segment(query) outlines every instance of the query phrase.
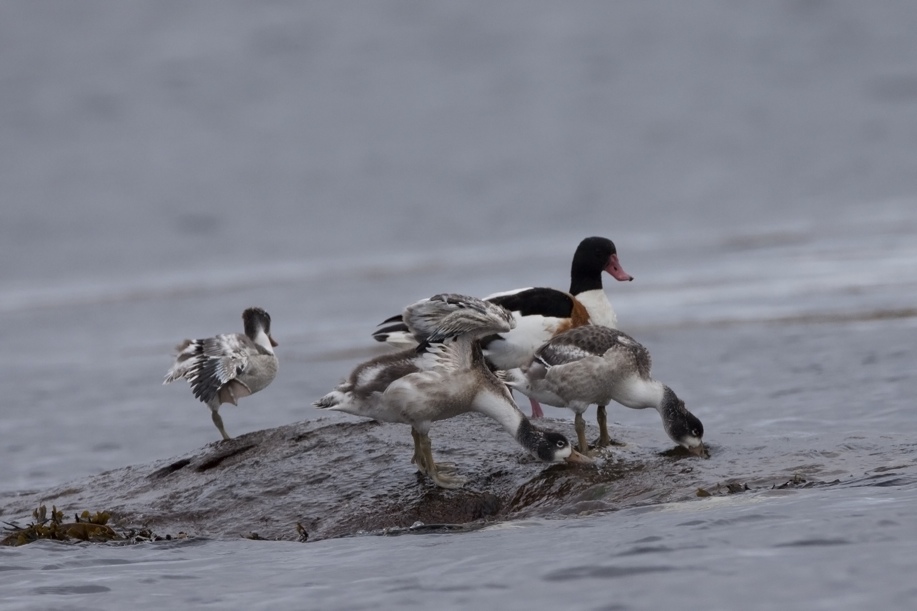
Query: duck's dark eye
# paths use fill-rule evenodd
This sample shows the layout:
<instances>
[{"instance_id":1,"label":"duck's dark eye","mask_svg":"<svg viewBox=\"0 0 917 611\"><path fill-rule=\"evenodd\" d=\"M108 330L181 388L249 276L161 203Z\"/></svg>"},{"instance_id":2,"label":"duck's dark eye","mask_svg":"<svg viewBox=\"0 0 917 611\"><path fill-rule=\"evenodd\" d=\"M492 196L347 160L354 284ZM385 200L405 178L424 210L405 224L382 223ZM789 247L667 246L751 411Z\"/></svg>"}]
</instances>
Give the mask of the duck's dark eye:
<instances>
[{"instance_id":1,"label":"duck's dark eye","mask_svg":"<svg viewBox=\"0 0 917 611\"><path fill-rule=\"evenodd\" d=\"M566 447L567 443L567 442L563 440L559 440L555 443L558 448L562 448Z\"/></svg>"}]
</instances>

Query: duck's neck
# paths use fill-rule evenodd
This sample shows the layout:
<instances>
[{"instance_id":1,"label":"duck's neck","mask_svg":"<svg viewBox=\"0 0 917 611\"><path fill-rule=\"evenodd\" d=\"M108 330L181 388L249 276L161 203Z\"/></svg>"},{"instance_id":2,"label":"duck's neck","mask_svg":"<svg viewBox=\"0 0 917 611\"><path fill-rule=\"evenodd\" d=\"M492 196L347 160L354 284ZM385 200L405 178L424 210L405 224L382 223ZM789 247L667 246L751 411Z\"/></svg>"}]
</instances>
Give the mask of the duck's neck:
<instances>
[{"instance_id":1,"label":"duck's neck","mask_svg":"<svg viewBox=\"0 0 917 611\"><path fill-rule=\"evenodd\" d=\"M675 394L670 387L662 384L662 394L661 399L656 407L662 418L668 430L668 423L672 422L677 418L683 416L687 411L683 403Z\"/></svg>"},{"instance_id":2,"label":"duck's neck","mask_svg":"<svg viewBox=\"0 0 917 611\"><path fill-rule=\"evenodd\" d=\"M538 450L543 434L533 426L508 395L504 397L488 390L480 393L476 399L476 410L498 421L507 432L515 438L517 442L531 454L544 460L550 459L539 456Z\"/></svg>"},{"instance_id":3,"label":"duck's neck","mask_svg":"<svg viewBox=\"0 0 917 611\"><path fill-rule=\"evenodd\" d=\"M602 270L591 269L587 271L580 270L576 261L574 261L571 276L570 293L576 296L584 292L597 290L602 292L603 286L601 275Z\"/></svg>"},{"instance_id":4,"label":"duck's neck","mask_svg":"<svg viewBox=\"0 0 917 611\"><path fill-rule=\"evenodd\" d=\"M603 290L600 288L576 294L576 297L585 308L589 316L589 322L594 325L612 328L617 328L617 318L611 304Z\"/></svg>"},{"instance_id":5,"label":"duck's neck","mask_svg":"<svg viewBox=\"0 0 917 611\"><path fill-rule=\"evenodd\" d=\"M517 435L522 423L527 423L525 416L516 406L505 387L487 370L489 385L478 392L472 404L472 409L495 420L509 433L514 437L518 439Z\"/></svg>"},{"instance_id":6,"label":"duck's neck","mask_svg":"<svg viewBox=\"0 0 917 611\"><path fill-rule=\"evenodd\" d=\"M252 337L250 336L253 342L270 354L273 355L274 353L272 344L268 335L260 326Z\"/></svg>"},{"instance_id":7,"label":"duck's neck","mask_svg":"<svg viewBox=\"0 0 917 611\"><path fill-rule=\"evenodd\" d=\"M550 458L543 456L539 456L538 449L539 443L543 437L543 433L536 428L521 412L522 418L517 428L515 435L517 442L534 456L541 458L543 460L550 460Z\"/></svg>"}]
</instances>

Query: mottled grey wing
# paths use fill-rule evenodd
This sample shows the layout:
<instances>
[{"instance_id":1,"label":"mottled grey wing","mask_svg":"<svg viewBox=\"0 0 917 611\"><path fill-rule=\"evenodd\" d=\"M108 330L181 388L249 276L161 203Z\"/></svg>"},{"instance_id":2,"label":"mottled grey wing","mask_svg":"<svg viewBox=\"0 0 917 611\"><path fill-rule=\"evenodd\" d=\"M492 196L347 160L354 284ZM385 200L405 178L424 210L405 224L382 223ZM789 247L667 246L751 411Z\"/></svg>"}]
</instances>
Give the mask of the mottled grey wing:
<instances>
[{"instance_id":1,"label":"mottled grey wing","mask_svg":"<svg viewBox=\"0 0 917 611\"><path fill-rule=\"evenodd\" d=\"M376 393L381 393L394 381L412 373L420 371L418 364L420 360L416 349L409 349L395 353L385 354L358 365L349 376L347 391L353 392L354 396L365 399ZM343 386L338 390L344 390Z\"/></svg>"},{"instance_id":2,"label":"mottled grey wing","mask_svg":"<svg viewBox=\"0 0 917 611\"><path fill-rule=\"evenodd\" d=\"M187 376L195 397L207 404L214 399L225 384L234 379L245 370L248 364L248 354L253 344L250 339L245 336L236 334L228 334L202 340L202 355Z\"/></svg>"},{"instance_id":3,"label":"mottled grey wing","mask_svg":"<svg viewBox=\"0 0 917 611\"><path fill-rule=\"evenodd\" d=\"M420 341L440 342L450 337L466 335L481 336L506 332L515 327L515 321L511 314L503 307L477 298L456 294L439 294L428 299L420 301L407 307L403 314L403 320L413 335Z\"/></svg>"},{"instance_id":4,"label":"mottled grey wing","mask_svg":"<svg viewBox=\"0 0 917 611\"><path fill-rule=\"evenodd\" d=\"M610 328L592 325L585 325L567 331L558 335L541 346L536 353L536 358L548 366L553 366L577 361L590 356L602 356L611 348L628 342L626 334ZM634 340L630 340L629 344L638 345Z\"/></svg>"}]
</instances>

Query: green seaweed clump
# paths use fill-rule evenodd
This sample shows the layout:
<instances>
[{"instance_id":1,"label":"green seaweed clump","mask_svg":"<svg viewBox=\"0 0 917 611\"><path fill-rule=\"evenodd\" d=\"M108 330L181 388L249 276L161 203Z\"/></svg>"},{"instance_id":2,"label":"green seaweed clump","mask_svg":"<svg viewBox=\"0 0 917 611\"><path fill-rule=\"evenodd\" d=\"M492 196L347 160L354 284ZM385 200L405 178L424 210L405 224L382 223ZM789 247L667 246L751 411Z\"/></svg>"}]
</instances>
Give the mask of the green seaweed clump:
<instances>
[{"instance_id":1,"label":"green seaweed clump","mask_svg":"<svg viewBox=\"0 0 917 611\"><path fill-rule=\"evenodd\" d=\"M74 522L64 522L64 513L53 506L49 518L46 506L41 504L32 514L35 521L24 527L20 527L15 524L7 523L7 536L0 541L0 545L13 546L24 545L42 539L47 539L61 541L84 541L99 542L115 540L122 538L107 523L111 516L106 512L97 512L91 515L88 511L84 511L79 515L74 515Z\"/></svg>"}]
</instances>

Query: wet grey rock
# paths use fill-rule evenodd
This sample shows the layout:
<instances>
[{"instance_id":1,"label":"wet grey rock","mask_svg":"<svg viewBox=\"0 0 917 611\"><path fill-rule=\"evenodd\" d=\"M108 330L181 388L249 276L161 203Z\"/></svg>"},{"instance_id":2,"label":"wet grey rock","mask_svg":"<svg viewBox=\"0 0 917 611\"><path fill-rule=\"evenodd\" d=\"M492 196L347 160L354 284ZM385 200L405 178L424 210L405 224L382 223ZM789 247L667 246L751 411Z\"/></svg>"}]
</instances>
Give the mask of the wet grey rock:
<instances>
[{"instance_id":1,"label":"wet grey rock","mask_svg":"<svg viewBox=\"0 0 917 611\"><path fill-rule=\"evenodd\" d=\"M692 497L697 487L676 463L686 459L665 457L643 448L618 448L594 466L548 465L530 457L489 419L471 414L436 424L432 431L435 455L441 460L454 462L459 472L471 479L462 490L442 490L417 472L410 462L412 448L409 427L365 421L344 422L324 420L307 421L215 442L182 456L109 471L46 491L21 493L7 499L0 512L5 520L26 518L39 503L53 504L67 513L86 509L110 511L115 528L143 527L161 535L183 532L190 536L219 537L255 536L265 539L300 540L303 529L311 540L365 533L392 532L413 527L418 532L512 518L567 515L609 510L637 503ZM545 426L571 435L572 423L553 421Z\"/></svg>"},{"instance_id":2,"label":"wet grey rock","mask_svg":"<svg viewBox=\"0 0 917 611\"><path fill-rule=\"evenodd\" d=\"M914 482L913 468L887 466L887 453L910 455L914 444L886 439L884 454L846 435L822 440L824 447L791 452L792 440L774 436L767 438L771 447L741 448L743 433L712 431L707 440L712 457L705 460L670 445L660 427L631 428L615 425L613 435L625 444L611 448L592 466L541 463L526 452L491 420L475 413L436 423L431 432L434 453L442 462L451 462L470 481L458 491L437 488L410 463L413 447L408 426L363 420L343 421L333 418L305 421L212 443L181 456L112 470L42 491L21 492L0 498L0 521L28 524L32 511L41 504L54 505L68 516L84 511L108 511L115 530L148 529L156 535L308 541L363 534L393 534L467 531L498 521L531 518L559 519L631 508L647 511L668 502L708 502L707 496L791 494L804 488L827 486L879 486ZM573 419L540 420L538 425L573 436ZM830 454L828 464L802 467L798 460ZM785 462L767 459L785 453L795 466L788 471Z\"/></svg>"}]
</instances>

